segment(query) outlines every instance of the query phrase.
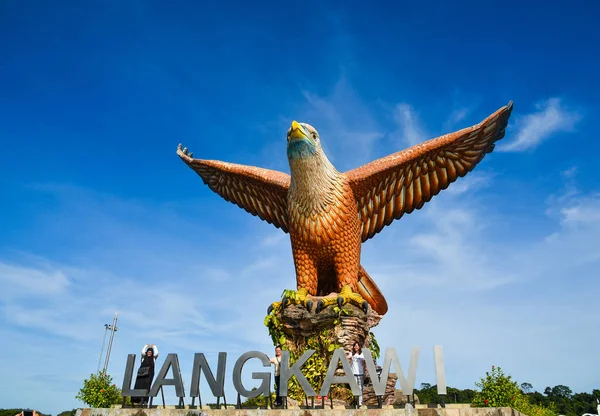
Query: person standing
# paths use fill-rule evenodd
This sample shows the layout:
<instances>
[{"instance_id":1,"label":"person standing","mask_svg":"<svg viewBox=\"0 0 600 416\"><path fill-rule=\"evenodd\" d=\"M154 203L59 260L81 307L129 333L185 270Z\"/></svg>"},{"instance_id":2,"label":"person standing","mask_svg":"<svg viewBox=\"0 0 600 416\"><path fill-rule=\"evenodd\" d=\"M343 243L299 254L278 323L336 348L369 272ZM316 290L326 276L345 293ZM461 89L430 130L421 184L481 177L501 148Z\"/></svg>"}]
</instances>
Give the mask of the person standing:
<instances>
[{"instance_id":1,"label":"person standing","mask_svg":"<svg viewBox=\"0 0 600 416\"><path fill-rule=\"evenodd\" d=\"M274 405L277 406L281 406L282 404L281 398L279 394L280 390L280 368L282 349L280 345L277 345L275 349L275 357L269 359L269 361L275 366L274 370L275 388L276 397Z\"/></svg>"},{"instance_id":2,"label":"person standing","mask_svg":"<svg viewBox=\"0 0 600 416\"><path fill-rule=\"evenodd\" d=\"M366 365L364 357L362 353L362 349L359 343L355 342L352 348L352 352L347 354L348 357L351 364L352 371L360 389L360 394L358 397L358 407L360 408L363 403L363 398L364 380L366 369Z\"/></svg>"},{"instance_id":3,"label":"person standing","mask_svg":"<svg viewBox=\"0 0 600 416\"><path fill-rule=\"evenodd\" d=\"M137 373L134 389L143 389L147 391L146 396L138 397L131 397L131 403L144 405L147 404L149 397L149 391L152 385L153 378L154 376L155 362L158 355L158 349L156 345L152 344L145 344L142 350L142 361Z\"/></svg>"}]
</instances>

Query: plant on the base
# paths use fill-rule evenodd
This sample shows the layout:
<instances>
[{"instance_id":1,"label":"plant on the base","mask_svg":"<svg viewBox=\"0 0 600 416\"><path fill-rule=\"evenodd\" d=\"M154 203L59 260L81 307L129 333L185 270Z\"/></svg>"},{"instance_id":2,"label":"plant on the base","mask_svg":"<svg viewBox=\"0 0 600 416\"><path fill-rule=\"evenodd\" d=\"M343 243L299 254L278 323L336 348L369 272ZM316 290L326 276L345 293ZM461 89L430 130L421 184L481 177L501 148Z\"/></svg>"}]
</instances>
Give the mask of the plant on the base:
<instances>
[{"instance_id":1,"label":"plant on the base","mask_svg":"<svg viewBox=\"0 0 600 416\"><path fill-rule=\"evenodd\" d=\"M265 318L264 323L267 328L274 345L281 345L282 349L290 351L290 363L292 364L298 360L306 350L311 349L315 351L302 367L302 372L313 389L318 394L326 375L334 350L345 347L336 341L335 328L341 325L343 317L348 315L348 311L337 306L329 306L337 317L333 322L333 327L322 328L308 337L299 337L295 340L289 339L283 329L283 325L278 317L281 308L275 308ZM333 384L328 395L333 399L342 400L349 403L353 398L352 392L346 385ZM295 377L291 377L288 386L288 397L300 402L304 401L304 392ZM374 358L379 358L380 350L373 333L369 332L367 348L371 349Z\"/></svg>"},{"instance_id":2,"label":"plant on the base","mask_svg":"<svg viewBox=\"0 0 600 416\"><path fill-rule=\"evenodd\" d=\"M260 395L254 398L249 398L242 402L242 407L245 408L258 408L262 407L266 408L268 404L267 403L267 399L268 398L261 394ZM271 393L271 403L275 403L275 393Z\"/></svg>"},{"instance_id":3,"label":"plant on the base","mask_svg":"<svg viewBox=\"0 0 600 416\"><path fill-rule=\"evenodd\" d=\"M93 408L109 408L111 405L120 403L122 399L121 390L112 383L112 377L100 370L97 374L91 374L89 379L84 379L84 384L76 396L76 398Z\"/></svg>"}]
</instances>

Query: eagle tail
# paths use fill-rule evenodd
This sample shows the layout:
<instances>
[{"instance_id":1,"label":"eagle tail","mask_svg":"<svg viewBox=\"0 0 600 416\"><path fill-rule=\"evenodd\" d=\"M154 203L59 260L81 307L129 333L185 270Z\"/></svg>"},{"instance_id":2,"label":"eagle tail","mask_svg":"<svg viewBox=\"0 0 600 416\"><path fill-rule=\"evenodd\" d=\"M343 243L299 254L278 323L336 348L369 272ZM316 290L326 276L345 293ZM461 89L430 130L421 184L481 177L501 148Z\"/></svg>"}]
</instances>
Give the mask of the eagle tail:
<instances>
[{"instance_id":1,"label":"eagle tail","mask_svg":"<svg viewBox=\"0 0 600 416\"><path fill-rule=\"evenodd\" d=\"M369 304L376 313L383 316L388 310L388 305L382 293L375 283L366 271L361 265L359 270L358 279L358 292Z\"/></svg>"}]
</instances>

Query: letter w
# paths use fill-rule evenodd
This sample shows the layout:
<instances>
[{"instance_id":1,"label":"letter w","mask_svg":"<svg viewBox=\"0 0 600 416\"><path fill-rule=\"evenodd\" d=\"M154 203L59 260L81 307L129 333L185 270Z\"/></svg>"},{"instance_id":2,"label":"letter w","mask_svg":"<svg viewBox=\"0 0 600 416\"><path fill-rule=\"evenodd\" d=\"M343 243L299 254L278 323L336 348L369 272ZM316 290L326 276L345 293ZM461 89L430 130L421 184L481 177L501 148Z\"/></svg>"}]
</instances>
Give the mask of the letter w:
<instances>
[{"instance_id":1,"label":"letter w","mask_svg":"<svg viewBox=\"0 0 600 416\"><path fill-rule=\"evenodd\" d=\"M410 360L410 363L407 380L404 376L402 368L394 348L388 348L386 351L381 376L377 378L377 374L374 361L372 358L370 350L366 349L363 351L368 372L371 378L374 389L377 396L384 396L392 362L393 361L394 365L402 391L404 395L411 395L413 392L420 349L419 347L413 347Z\"/></svg>"}]
</instances>

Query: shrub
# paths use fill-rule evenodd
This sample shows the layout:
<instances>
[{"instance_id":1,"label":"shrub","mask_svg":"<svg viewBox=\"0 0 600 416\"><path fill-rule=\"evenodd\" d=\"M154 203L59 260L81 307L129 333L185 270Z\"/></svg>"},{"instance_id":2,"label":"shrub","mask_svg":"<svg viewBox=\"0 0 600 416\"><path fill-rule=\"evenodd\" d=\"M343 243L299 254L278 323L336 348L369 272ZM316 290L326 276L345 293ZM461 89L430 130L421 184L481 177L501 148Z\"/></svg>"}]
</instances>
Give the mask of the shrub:
<instances>
[{"instance_id":1,"label":"shrub","mask_svg":"<svg viewBox=\"0 0 600 416\"><path fill-rule=\"evenodd\" d=\"M527 396L520 390L516 381L513 381L511 377L504 374L500 367L496 367L492 366L492 372L486 372L486 376L480 380L481 381L474 384L482 390L476 393L472 403L472 407L510 407L528 416L557 416L558 414L552 402L549 407L546 407L530 403Z\"/></svg>"},{"instance_id":2,"label":"shrub","mask_svg":"<svg viewBox=\"0 0 600 416\"><path fill-rule=\"evenodd\" d=\"M122 399L121 394L121 390L112 383L112 377L101 371L96 374L91 374L89 379L84 380L84 385L75 397L93 408L109 408L111 405L120 403Z\"/></svg>"},{"instance_id":3,"label":"shrub","mask_svg":"<svg viewBox=\"0 0 600 416\"><path fill-rule=\"evenodd\" d=\"M545 407L540 405L530 403L527 396L523 394L519 394L515 399L514 403L513 408L518 411L529 416L557 416L558 412L553 402L549 407Z\"/></svg>"},{"instance_id":4,"label":"shrub","mask_svg":"<svg viewBox=\"0 0 600 416\"><path fill-rule=\"evenodd\" d=\"M521 393L516 381L513 381L510 376L504 374L500 367L492 366L492 372L487 372L485 377L474 384L482 390L476 393L472 403L476 407L512 407L514 403L515 397Z\"/></svg>"}]
</instances>

